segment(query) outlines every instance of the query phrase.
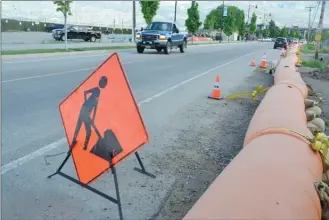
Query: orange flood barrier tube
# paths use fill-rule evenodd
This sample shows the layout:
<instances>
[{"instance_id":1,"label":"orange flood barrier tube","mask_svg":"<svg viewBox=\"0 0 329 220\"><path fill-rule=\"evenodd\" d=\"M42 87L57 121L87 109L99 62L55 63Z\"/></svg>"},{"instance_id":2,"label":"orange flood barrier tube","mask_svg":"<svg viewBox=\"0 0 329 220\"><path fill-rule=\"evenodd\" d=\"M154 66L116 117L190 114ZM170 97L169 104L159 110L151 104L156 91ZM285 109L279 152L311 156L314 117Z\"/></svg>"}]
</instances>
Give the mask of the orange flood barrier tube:
<instances>
[{"instance_id":1,"label":"orange flood barrier tube","mask_svg":"<svg viewBox=\"0 0 329 220\"><path fill-rule=\"evenodd\" d=\"M279 128L283 127L301 132L306 135L311 135L306 126L304 99L307 95L307 88L294 67L295 60L288 57L280 63L275 73L275 84L267 93L255 113L250 123L245 139L245 146L236 157L217 178L191 209L184 218L185 220L212 219L310 219L321 220L321 208L319 198L314 187L314 182L320 180L322 175L322 163L319 155L311 149L307 141L291 132ZM288 65L294 68L288 68L281 65Z\"/></svg>"}]
</instances>

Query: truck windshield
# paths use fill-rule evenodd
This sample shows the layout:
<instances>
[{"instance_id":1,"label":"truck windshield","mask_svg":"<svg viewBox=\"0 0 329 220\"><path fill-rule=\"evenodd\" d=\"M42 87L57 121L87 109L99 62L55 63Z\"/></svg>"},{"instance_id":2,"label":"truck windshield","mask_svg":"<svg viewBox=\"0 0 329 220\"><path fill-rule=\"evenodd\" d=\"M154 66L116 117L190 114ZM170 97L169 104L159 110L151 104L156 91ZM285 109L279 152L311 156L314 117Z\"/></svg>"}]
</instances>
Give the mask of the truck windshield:
<instances>
[{"instance_id":1,"label":"truck windshield","mask_svg":"<svg viewBox=\"0 0 329 220\"><path fill-rule=\"evenodd\" d=\"M172 29L172 25L171 23L161 22L153 22L147 26L146 29L147 30L165 31L171 31Z\"/></svg>"}]
</instances>

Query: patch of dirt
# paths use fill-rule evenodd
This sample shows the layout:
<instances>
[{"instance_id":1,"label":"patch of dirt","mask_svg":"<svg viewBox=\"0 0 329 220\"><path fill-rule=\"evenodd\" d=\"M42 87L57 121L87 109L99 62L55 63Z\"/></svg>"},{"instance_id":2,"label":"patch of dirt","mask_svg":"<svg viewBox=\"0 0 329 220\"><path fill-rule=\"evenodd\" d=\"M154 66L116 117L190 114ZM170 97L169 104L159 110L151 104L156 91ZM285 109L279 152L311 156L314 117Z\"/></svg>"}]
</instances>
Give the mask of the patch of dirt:
<instances>
[{"instance_id":1,"label":"patch of dirt","mask_svg":"<svg viewBox=\"0 0 329 220\"><path fill-rule=\"evenodd\" d=\"M328 80L329 82L329 67L326 68L322 70L317 69L308 67L300 67L298 71L303 74L308 74L311 78L321 80ZM313 55L307 54L303 54L302 56L302 60L307 61L307 60L311 60L313 59ZM324 62L325 62L329 63L328 56L327 54L323 55L319 55L319 59L322 58L323 58Z\"/></svg>"},{"instance_id":2,"label":"patch of dirt","mask_svg":"<svg viewBox=\"0 0 329 220\"><path fill-rule=\"evenodd\" d=\"M166 135L178 134L173 138L167 147L172 149L170 154L156 155L152 155L153 163L159 169L166 170L170 170L173 172L165 171L169 175L175 175L175 182L171 190L162 202L162 206L158 212L150 219L159 220L169 220L182 219L200 197L214 180L239 152L242 148L244 137L250 121L260 101L252 101L251 98L247 98L236 100L211 100L204 97L188 108L189 110L182 115L181 113L177 114L180 118L176 118L185 126L181 128L170 128L170 124L166 130L171 133ZM255 75L247 79L244 84L239 86L236 92L242 92L251 91L261 84L265 86L272 85L273 77L266 74L255 73Z\"/></svg>"}]
</instances>

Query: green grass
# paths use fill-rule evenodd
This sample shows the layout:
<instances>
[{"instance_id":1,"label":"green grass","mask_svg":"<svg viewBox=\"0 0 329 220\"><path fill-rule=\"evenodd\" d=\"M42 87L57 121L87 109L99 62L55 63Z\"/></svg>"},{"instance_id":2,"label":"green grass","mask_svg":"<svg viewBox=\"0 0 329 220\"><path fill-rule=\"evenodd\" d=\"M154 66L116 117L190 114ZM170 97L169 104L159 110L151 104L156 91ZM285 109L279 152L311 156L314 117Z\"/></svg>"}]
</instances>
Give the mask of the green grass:
<instances>
[{"instance_id":1,"label":"green grass","mask_svg":"<svg viewBox=\"0 0 329 220\"><path fill-rule=\"evenodd\" d=\"M322 69L326 68L327 64L324 62L322 62L318 60L309 60L307 61L302 61L302 66L309 67L313 68Z\"/></svg>"},{"instance_id":2,"label":"green grass","mask_svg":"<svg viewBox=\"0 0 329 220\"><path fill-rule=\"evenodd\" d=\"M306 44L302 46L301 51L302 52L306 54L310 54L315 53L315 44ZM319 49L319 53L328 53L328 49L324 48L320 48L322 49Z\"/></svg>"}]
</instances>

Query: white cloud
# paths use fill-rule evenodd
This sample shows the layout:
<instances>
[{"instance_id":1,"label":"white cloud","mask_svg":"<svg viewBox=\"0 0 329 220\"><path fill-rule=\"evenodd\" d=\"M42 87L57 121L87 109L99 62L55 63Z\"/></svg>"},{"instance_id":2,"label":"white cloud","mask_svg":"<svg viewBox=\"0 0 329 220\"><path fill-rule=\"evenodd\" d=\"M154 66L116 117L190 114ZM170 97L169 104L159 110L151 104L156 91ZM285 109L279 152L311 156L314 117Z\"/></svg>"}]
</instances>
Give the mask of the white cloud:
<instances>
[{"instance_id":1,"label":"white cloud","mask_svg":"<svg viewBox=\"0 0 329 220\"><path fill-rule=\"evenodd\" d=\"M115 27L121 27L123 20L123 26L127 28L132 28L132 1L74 1L72 5L72 10L73 16L69 16L69 23L91 25L99 25L112 27L115 19ZM265 14L271 13L271 17L267 17L272 19L281 26L288 26L297 25L301 27L307 27L308 23L308 11L305 7L310 5L314 6L318 5L316 1L264 1L226 1L225 4L230 5L234 5L244 10L247 18L249 5L252 4L250 8L250 18L253 11L258 15L258 23L262 23ZM54 4L50 1L2 1L2 17L7 18L21 18L38 21L63 22L63 17L61 13L57 12ZM174 18L174 1L162 1L157 14L153 20L168 20L172 21ZM177 23L179 27L184 27L185 20L188 16L186 11L192 2L186 1L178 1L177 14ZM222 1L198 1L201 19L203 21L208 13L213 9L220 5ZM146 26L138 2L136 3L136 19L137 27ZM317 26L321 7L319 7L315 18L313 27ZM329 15L325 12L324 27L329 27ZM257 10L254 6L257 5ZM326 10L329 11L329 6ZM312 14L313 21L313 13Z\"/></svg>"}]
</instances>

